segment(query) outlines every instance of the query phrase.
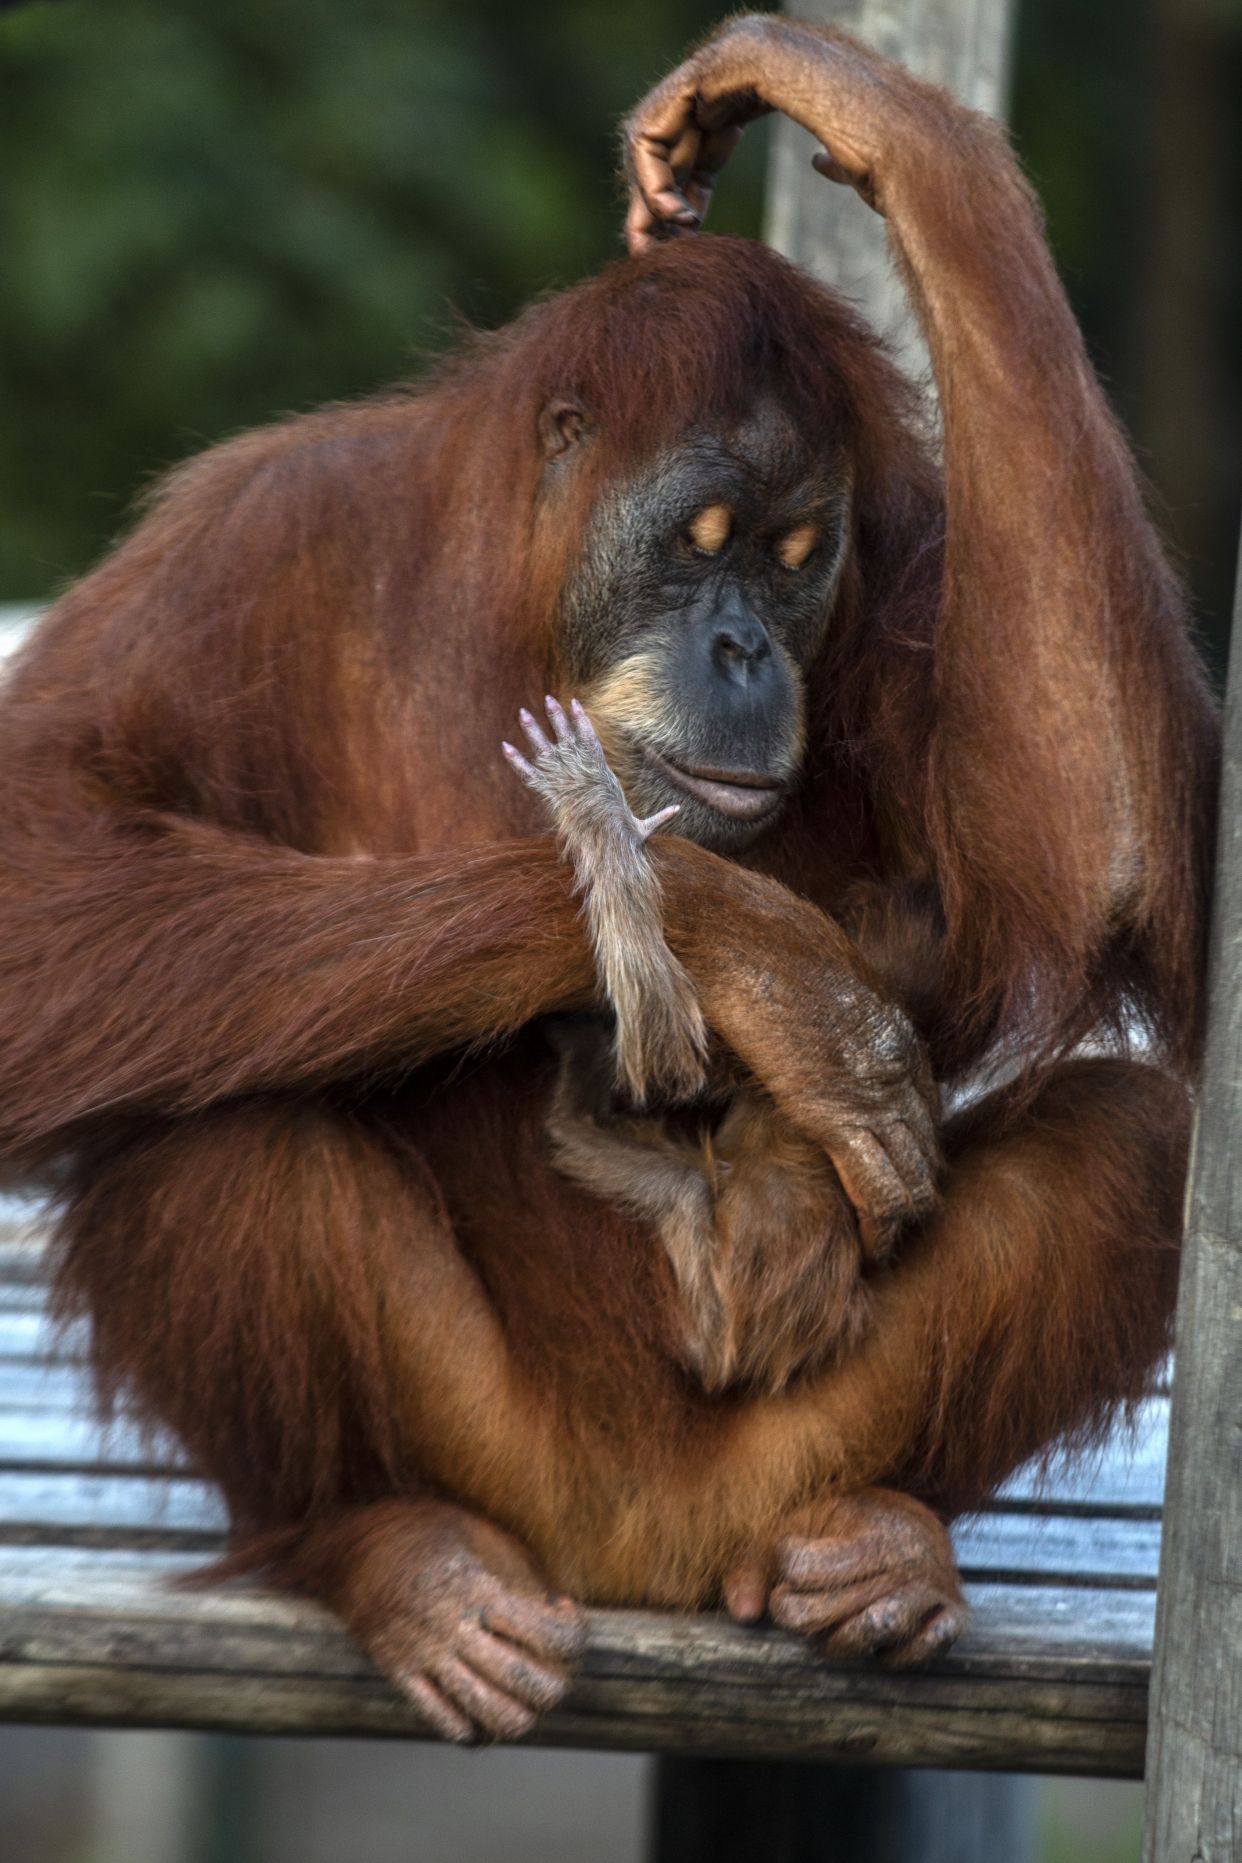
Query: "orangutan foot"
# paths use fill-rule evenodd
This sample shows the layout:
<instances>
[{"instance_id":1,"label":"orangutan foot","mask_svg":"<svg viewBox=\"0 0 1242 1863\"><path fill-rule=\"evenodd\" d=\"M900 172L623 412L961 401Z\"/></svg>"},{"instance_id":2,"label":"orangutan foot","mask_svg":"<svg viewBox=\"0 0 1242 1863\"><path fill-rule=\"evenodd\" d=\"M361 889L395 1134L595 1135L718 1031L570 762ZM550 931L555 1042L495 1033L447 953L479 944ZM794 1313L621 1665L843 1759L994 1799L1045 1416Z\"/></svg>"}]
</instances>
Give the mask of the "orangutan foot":
<instances>
[{"instance_id":1,"label":"orangutan foot","mask_svg":"<svg viewBox=\"0 0 1242 1863\"><path fill-rule=\"evenodd\" d=\"M844 1658L874 1657L895 1668L926 1664L952 1645L967 1624L968 1615L947 1529L923 1503L889 1490L871 1489L818 1504L793 1516L766 1558L752 1551L737 1556L723 1584L726 1606L738 1621L754 1622L766 1611L777 1625L814 1639L827 1654Z\"/></svg>"},{"instance_id":2,"label":"orangutan foot","mask_svg":"<svg viewBox=\"0 0 1242 1863\"><path fill-rule=\"evenodd\" d=\"M429 1501L384 1503L361 1510L330 1527L301 1554L304 1582L335 1607L381 1670L444 1738L466 1744L489 1738L515 1739L531 1731L539 1715L561 1699L586 1636L582 1613L570 1599L550 1593L530 1556L517 1540L482 1517L452 1503Z\"/></svg>"}]
</instances>

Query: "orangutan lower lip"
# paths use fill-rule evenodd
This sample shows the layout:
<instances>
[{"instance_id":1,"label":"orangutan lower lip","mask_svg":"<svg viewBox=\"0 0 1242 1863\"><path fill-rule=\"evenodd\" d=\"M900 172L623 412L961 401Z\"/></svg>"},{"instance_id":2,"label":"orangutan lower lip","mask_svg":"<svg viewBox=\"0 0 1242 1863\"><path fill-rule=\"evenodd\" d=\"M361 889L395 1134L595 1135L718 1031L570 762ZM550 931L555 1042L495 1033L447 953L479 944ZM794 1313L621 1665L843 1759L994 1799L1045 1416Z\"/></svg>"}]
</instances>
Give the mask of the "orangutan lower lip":
<instances>
[{"instance_id":1,"label":"orangutan lower lip","mask_svg":"<svg viewBox=\"0 0 1242 1863\"><path fill-rule=\"evenodd\" d=\"M678 766L648 747L644 747L646 757L670 784L722 814L741 820L759 820L776 811L782 799L783 785L779 779L748 772L737 772L703 768L689 769Z\"/></svg>"}]
</instances>

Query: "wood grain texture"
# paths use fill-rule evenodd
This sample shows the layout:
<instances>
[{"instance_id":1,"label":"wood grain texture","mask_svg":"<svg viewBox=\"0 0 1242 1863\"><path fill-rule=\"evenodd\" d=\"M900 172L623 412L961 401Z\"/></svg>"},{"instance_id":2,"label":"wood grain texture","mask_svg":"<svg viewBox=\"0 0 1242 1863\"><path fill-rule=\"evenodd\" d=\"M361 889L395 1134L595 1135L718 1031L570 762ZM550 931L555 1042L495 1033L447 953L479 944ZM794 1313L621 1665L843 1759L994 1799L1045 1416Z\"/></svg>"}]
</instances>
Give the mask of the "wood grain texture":
<instances>
[{"instance_id":1,"label":"wood grain texture","mask_svg":"<svg viewBox=\"0 0 1242 1863\"><path fill-rule=\"evenodd\" d=\"M0 1469L0 1546L20 1544L130 1546L139 1535L147 1546L217 1550L224 1545L225 1515L214 1489L191 1477L69 1463L63 1466ZM1160 1537L1158 1522L1141 1516L1061 1514L1050 1506L1039 1511L994 1509L958 1522L953 1533L959 1559L966 1576L1005 1582L1069 1585L1154 1586Z\"/></svg>"},{"instance_id":2,"label":"wood grain texture","mask_svg":"<svg viewBox=\"0 0 1242 1863\"><path fill-rule=\"evenodd\" d=\"M772 1630L743 1630L723 1620L610 1611L591 1613L589 1650L570 1697L540 1730L541 1743L633 1750L981 1767L1133 1773L1141 1762L1151 1628L1151 1593L1041 1591L995 1585L975 1593L976 1624L938 1670L913 1677L829 1666L807 1646ZM420 1736L417 1720L331 1617L315 1607L249 1587L179 1592L166 1582L190 1562L153 1555L50 1553L7 1548L0 1556L0 1718L110 1725L173 1725L253 1731Z\"/></svg>"},{"instance_id":3,"label":"wood grain texture","mask_svg":"<svg viewBox=\"0 0 1242 1863\"><path fill-rule=\"evenodd\" d=\"M1242 757L1242 572L1240 567L1226 705L1225 744L1209 988L1209 1031L1191 1170L1177 1322L1177 1375L1174 1383L1144 1847L1145 1863L1230 1863L1242 1853L1242 1178L1237 1166L1238 1135L1242 1122Z\"/></svg>"}]
</instances>

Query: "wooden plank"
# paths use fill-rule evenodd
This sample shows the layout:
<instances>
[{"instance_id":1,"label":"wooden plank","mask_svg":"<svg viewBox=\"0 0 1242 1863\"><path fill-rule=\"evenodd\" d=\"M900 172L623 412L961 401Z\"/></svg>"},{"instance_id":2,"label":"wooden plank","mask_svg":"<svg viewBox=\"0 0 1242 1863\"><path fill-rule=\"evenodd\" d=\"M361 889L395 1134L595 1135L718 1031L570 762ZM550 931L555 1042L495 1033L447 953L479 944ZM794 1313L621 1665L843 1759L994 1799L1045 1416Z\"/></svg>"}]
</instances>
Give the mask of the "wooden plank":
<instances>
[{"instance_id":1,"label":"wooden plank","mask_svg":"<svg viewBox=\"0 0 1242 1863\"><path fill-rule=\"evenodd\" d=\"M0 1403L0 1471L40 1468L44 1470L102 1468L112 1471L136 1471L185 1472L185 1459L168 1444L154 1444L135 1426L118 1422L104 1431L83 1407L22 1407L14 1410Z\"/></svg>"},{"instance_id":2,"label":"wooden plank","mask_svg":"<svg viewBox=\"0 0 1242 1863\"><path fill-rule=\"evenodd\" d=\"M89 1387L80 1374L68 1369L39 1371L33 1364L26 1375L12 1364L0 1367L0 1468L82 1468L94 1462L113 1470L180 1467L183 1461L170 1442L153 1450L138 1430L120 1421L102 1435L90 1415ZM1155 1399L1145 1407L1135 1435L1120 1428L1100 1452L1057 1461L1048 1472L1033 1464L1010 1480L986 1511L1157 1517L1163 1487L1168 1402Z\"/></svg>"},{"instance_id":3,"label":"wooden plank","mask_svg":"<svg viewBox=\"0 0 1242 1863\"><path fill-rule=\"evenodd\" d=\"M1228 1863L1237 1856L1242 1819L1242 1710L1238 1679L1242 1666L1242 1176L1237 1163L1237 1134L1242 1125L1242 769L1242 562L1240 558L1225 719L1225 740L1209 984L1209 1027L1191 1171L1177 1323L1177 1368L1172 1401L1169 1473L1144 1838L1144 1863Z\"/></svg>"},{"instance_id":4,"label":"wooden plank","mask_svg":"<svg viewBox=\"0 0 1242 1863\"><path fill-rule=\"evenodd\" d=\"M984 1586L971 1593L977 1621L940 1668L913 1678L827 1664L809 1646L773 1630L745 1630L713 1617L686 1618L630 1612L592 1612L588 1652L571 1696L540 1730L540 1740L556 1745L961 1766L1134 1773L1141 1758L1152 1619L1150 1593L1025 1591ZM58 1555L0 1552L0 1718L103 1724L201 1726L253 1731L418 1736L421 1726L331 1617L312 1605L250 1587L179 1593L161 1582L183 1563L154 1558Z\"/></svg>"},{"instance_id":5,"label":"wooden plank","mask_svg":"<svg viewBox=\"0 0 1242 1863\"><path fill-rule=\"evenodd\" d=\"M956 1524L953 1536L960 1565L965 1576L1026 1583L1035 1575L1041 1582L1062 1585L1155 1586L1159 1555L1160 1528L1157 1520L990 1514Z\"/></svg>"},{"instance_id":6,"label":"wooden plank","mask_svg":"<svg viewBox=\"0 0 1242 1863\"><path fill-rule=\"evenodd\" d=\"M19 1469L0 1472L0 1543L123 1544L137 1533L161 1544L215 1545L226 1529L224 1509L215 1488L190 1476L118 1472L88 1466L82 1469ZM992 1513L960 1521L954 1531L959 1558L966 1575L1061 1585L1154 1585L1160 1532L1156 1522L1140 1518Z\"/></svg>"},{"instance_id":7,"label":"wooden plank","mask_svg":"<svg viewBox=\"0 0 1242 1863\"><path fill-rule=\"evenodd\" d=\"M42 1359L0 1359L0 1405L7 1409L35 1410L54 1409L67 1413L89 1405L89 1384L84 1367L79 1364L53 1365Z\"/></svg>"},{"instance_id":8,"label":"wooden plank","mask_svg":"<svg viewBox=\"0 0 1242 1863\"><path fill-rule=\"evenodd\" d=\"M5 1280L0 1286L0 1313L19 1312L46 1312L48 1292L46 1282L36 1276L32 1262L30 1276L26 1279L14 1278Z\"/></svg>"},{"instance_id":9,"label":"wooden plank","mask_svg":"<svg viewBox=\"0 0 1242 1863\"><path fill-rule=\"evenodd\" d=\"M1143 1404L1132 1429L1120 1423L1098 1450L1072 1455L1057 1455L1046 1469L1038 1463L1027 1464L999 1489L997 1502L1012 1507L1050 1508L1055 1511L1144 1512L1153 1517L1159 1512L1163 1497L1167 1453L1169 1410L1167 1397L1154 1397Z\"/></svg>"},{"instance_id":10,"label":"wooden plank","mask_svg":"<svg viewBox=\"0 0 1242 1863\"><path fill-rule=\"evenodd\" d=\"M91 1417L88 1385L70 1369L53 1370L0 1365L0 1466L80 1466L85 1460L105 1462L111 1467L149 1467L154 1462L137 1430L122 1423L102 1437ZM1018 1472L984 1508L993 1511L1157 1517L1164 1483L1167 1401L1153 1402L1136 1446L1121 1433L1102 1454L1060 1463L1049 1474L1034 1464ZM172 1445L165 1445L154 1459L158 1466L179 1466L182 1460Z\"/></svg>"},{"instance_id":11,"label":"wooden plank","mask_svg":"<svg viewBox=\"0 0 1242 1863\"><path fill-rule=\"evenodd\" d=\"M63 1538L79 1544L107 1544L137 1533L168 1544L190 1536L194 1545L217 1544L226 1526L223 1505L214 1487L191 1478L63 1472L19 1471L0 1474L0 1541L54 1543Z\"/></svg>"},{"instance_id":12,"label":"wooden plank","mask_svg":"<svg viewBox=\"0 0 1242 1863\"><path fill-rule=\"evenodd\" d=\"M72 1362L81 1355L85 1344L85 1330L80 1326L71 1326L58 1335L43 1310L0 1312L0 1360L32 1360L53 1357L62 1362Z\"/></svg>"}]
</instances>

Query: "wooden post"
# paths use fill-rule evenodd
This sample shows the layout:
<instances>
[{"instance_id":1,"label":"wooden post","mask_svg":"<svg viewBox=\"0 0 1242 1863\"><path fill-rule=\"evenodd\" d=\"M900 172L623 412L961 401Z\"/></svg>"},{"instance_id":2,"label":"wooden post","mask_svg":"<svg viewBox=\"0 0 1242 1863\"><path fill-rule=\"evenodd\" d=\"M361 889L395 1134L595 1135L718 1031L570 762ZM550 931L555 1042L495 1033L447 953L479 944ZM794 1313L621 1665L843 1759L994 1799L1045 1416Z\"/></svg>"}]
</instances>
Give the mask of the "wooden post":
<instances>
[{"instance_id":1,"label":"wooden post","mask_svg":"<svg viewBox=\"0 0 1242 1863\"><path fill-rule=\"evenodd\" d=\"M1242 1179L1238 1165L1242 1107L1242 561L1240 556L1230 660L1209 982L1209 1027L1188 1194L1186 1239L1181 1273L1148 1748L1144 1863L1233 1863L1242 1853Z\"/></svg>"},{"instance_id":2,"label":"wooden post","mask_svg":"<svg viewBox=\"0 0 1242 1863\"><path fill-rule=\"evenodd\" d=\"M888 253L883 221L866 207L849 188L830 185L809 166L819 144L802 128L782 118L775 125L764 232L766 241L852 300L887 340L904 369L919 380L929 377L926 351ZM922 77L945 86L970 106L1002 116L1007 95L1014 0L800 0L786 9L809 22L838 24Z\"/></svg>"},{"instance_id":3,"label":"wooden post","mask_svg":"<svg viewBox=\"0 0 1242 1863\"><path fill-rule=\"evenodd\" d=\"M677 1759L658 1762L654 1794L652 1855L656 1863L999 1863L1023 1863L1031 1854L1031 1786L1028 1780L1001 1775L917 1773L786 1764ZM804 130L782 118L775 125L764 234L768 242L851 299L889 342L902 368L931 388L927 356L887 250L883 222L848 189L827 184L809 165L817 144ZM786 9L801 19L841 25L918 74L946 86L975 107L1000 114L1006 94L1014 0L796 0Z\"/></svg>"},{"instance_id":4,"label":"wooden post","mask_svg":"<svg viewBox=\"0 0 1242 1863\"><path fill-rule=\"evenodd\" d=\"M1030 1781L1002 1775L831 1767L794 1762L673 1759L658 1762L653 1810L655 1863L1031 1863Z\"/></svg>"}]
</instances>

